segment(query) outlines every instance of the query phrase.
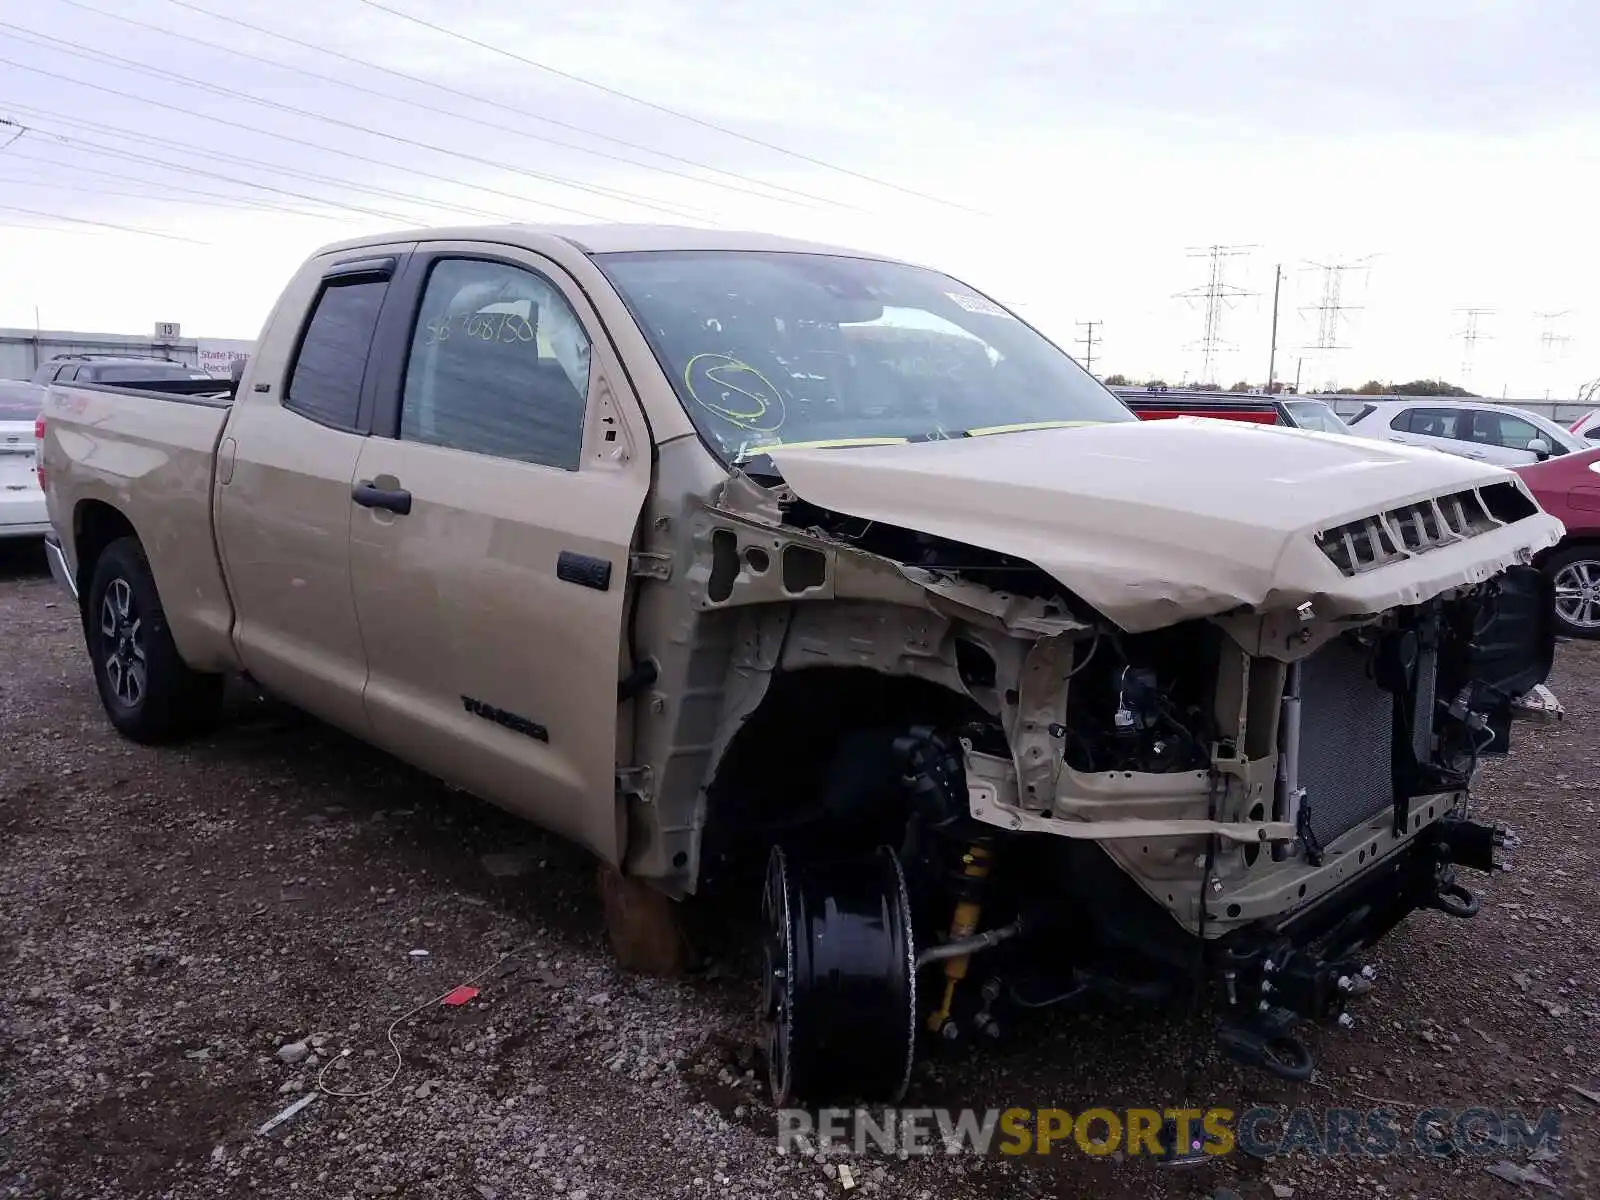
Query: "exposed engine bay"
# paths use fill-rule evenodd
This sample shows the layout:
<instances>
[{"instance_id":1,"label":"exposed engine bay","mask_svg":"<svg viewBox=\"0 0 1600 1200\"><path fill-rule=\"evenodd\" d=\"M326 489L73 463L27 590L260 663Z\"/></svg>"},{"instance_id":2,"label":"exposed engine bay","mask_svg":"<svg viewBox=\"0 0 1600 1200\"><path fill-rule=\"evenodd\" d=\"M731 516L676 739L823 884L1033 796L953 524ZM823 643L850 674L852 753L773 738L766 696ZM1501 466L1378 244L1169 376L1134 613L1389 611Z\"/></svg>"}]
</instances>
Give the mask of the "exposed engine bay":
<instances>
[{"instance_id":1,"label":"exposed engine bay","mask_svg":"<svg viewBox=\"0 0 1600 1200\"><path fill-rule=\"evenodd\" d=\"M1543 574L1526 564L1548 518L1519 496L1473 496L1458 512L1419 517L1414 531L1384 515L1362 546L1335 522L1333 539L1307 540L1326 569L1328 591L1267 605L1223 603L1161 584L1196 615L1156 624L1148 594L1134 596L1138 618L1121 621L1027 558L809 502L765 456L753 460L699 520L704 610L743 607L745 702L709 792L700 872L706 886L764 867L765 993L775 1096L781 1102L846 1094L899 1097L919 1043L955 1046L1001 1038L1030 1011L1086 1002L1215 1002L1228 1052L1286 1077L1305 1078L1312 1060L1292 1028L1303 1019L1351 1019L1345 1005L1373 984L1363 952L1418 907L1469 918L1478 909L1457 868L1493 871L1504 832L1469 816L1470 784L1481 760L1508 752L1518 700L1547 677L1554 653L1553 601ZM1402 571L1443 570L1452 556L1466 562L1454 587L1401 586L1415 601L1361 613L1356 599L1388 557ZM1500 561L1470 561L1471 538Z\"/></svg>"}]
</instances>

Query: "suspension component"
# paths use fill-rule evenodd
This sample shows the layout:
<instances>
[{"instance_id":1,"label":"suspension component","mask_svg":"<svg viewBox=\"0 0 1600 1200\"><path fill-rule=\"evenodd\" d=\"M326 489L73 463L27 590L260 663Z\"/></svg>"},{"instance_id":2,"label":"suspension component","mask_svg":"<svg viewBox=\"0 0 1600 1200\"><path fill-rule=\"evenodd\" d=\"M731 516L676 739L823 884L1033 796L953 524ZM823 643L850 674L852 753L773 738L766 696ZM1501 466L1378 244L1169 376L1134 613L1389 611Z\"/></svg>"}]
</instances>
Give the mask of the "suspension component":
<instances>
[{"instance_id":1,"label":"suspension component","mask_svg":"<svg viewBox=\"0 0 1600 1200\"><path fill-rule=\"evenodd\" d=\"M951 874L957 898L948 936L950 942L958 942L975 936L982 913L982 894L990 874L992 858L988 837L981 837L970 842L960 856L959 864ZM971 959L970 953L963 953L944 960L945 983L940 1005L928 1016L927 1027L930 1032L950 1036L947 1032L958 985L966 977Z\"/></svg>"}]
</instances>

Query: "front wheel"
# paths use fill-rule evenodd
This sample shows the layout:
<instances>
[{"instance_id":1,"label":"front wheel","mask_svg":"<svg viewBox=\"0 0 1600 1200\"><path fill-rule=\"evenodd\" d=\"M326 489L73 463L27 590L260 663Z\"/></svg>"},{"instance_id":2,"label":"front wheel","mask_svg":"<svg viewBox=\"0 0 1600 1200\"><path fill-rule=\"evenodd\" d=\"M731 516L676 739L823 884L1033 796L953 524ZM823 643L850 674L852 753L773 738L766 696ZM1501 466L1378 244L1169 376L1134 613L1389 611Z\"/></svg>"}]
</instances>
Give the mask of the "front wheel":
<instances>
[{"instance_id":1,"label":"front wheel","mask_svg":"<svg viewBox=\"0 0 1600 1200\"><path fill-rule=\"evenodd\" d=\"M763 941L762 1002L771 1095L776 1107L858 1098L898 1103L908 1087L917 1038L916 955L905 879L893 851L881 846L875 853L827 859L792 859L779 847L771 852L762 903Z\"/></svg>"},{"instance_id":2,"label":"front wheel","mask_svg":"<svg viewBox=\"0 0 1600 1200\"><path fill-rule=\"evenodd\" d=\"M145 553L136 538L128 537L111 542L97 559L85 601L84 620L86 641L103 707L119 733L146 744L170 742L200 731L214 719L222 703L223 677L194 671L184 662L173 641Z\"/></svg>"},{"instance_id":3,"label":"front wheel","mask_svg":"<svg viewBox=\"0 0 1600 1200\"><path fill-rule=\"evenodd\" d=\"M1551 555L1543 568L1553 581L1555 595L1555 614L1558 632L1566 636L1589 639L1600 638L1600 544L1587 544L1568 547Z\"/></svg>"}]
</instances>

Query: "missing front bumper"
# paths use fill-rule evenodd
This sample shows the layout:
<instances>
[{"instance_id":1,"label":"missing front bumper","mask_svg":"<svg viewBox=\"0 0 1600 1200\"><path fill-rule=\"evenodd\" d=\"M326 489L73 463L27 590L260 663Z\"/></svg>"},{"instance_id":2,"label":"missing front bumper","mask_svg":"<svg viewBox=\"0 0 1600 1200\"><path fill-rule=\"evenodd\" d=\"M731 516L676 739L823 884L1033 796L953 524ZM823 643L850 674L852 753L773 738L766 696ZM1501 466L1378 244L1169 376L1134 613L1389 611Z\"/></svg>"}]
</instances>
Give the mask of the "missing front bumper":
<instances>
[{"instance_id":1,"label":"missing front bumper","mask_svg":"<svg viewBox=\"0 0 1600 1200\"><path fill-rule=\"evenodd\" d=\"M1220 939L1211 952L1212 975L1223 1013L1218 1040L1230 1056L1285 1078L1302 1080L1311 1072L1311 1057L1292 1030L1302 1021L1335 1018L1345 1027L1354 1024L1347 1003L1370 989L1375 973L1362 957L1413 911L1429 908L1459 919L1471 919L1480 911L1481 900L1456 877L1458 866L1489 873L1500 868L1494 852L1505 842L1504 829L1451 814L1439 819L1403 850L1327 894L1321 900L1277 922L1261 922Z\"/></svg>"}]
</instances>

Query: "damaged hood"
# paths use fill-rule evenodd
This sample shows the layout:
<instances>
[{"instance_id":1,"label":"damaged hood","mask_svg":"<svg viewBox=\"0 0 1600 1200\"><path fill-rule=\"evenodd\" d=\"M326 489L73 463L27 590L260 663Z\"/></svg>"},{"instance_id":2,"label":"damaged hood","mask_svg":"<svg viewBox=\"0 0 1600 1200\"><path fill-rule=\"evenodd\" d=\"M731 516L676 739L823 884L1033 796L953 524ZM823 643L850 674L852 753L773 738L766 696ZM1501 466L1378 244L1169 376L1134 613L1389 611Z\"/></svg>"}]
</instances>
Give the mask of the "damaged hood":
<instances>
[{"instance_id":1,"label":"damaged hood","mask_svg":"<svg viewBox=\"0 0 1600 1200\"><path fill-rule=\"evenodd\" d=\"M1560 539L1562 524L1538 510L1513 472L1466 458L1378 441L1227 421L1181 418L1012 433L946 441L835 449L771 448L770 455L790 488L805 502L841 513L978 546L1032 562L1124 630L1136 632L1243 609L1266 613L1310 601L1320 617L1369 615L1481 581ZM1338 547L1350 545L1339 527L1361 528L1372 517L1411 518L1410 504L1459 495L1481 519L1465 534L1450 531L1372 562L1341 563ZM1500 491L1475 504L1493 485L1509 485L1516 494Z\"/></svg>"}]
</instances>

